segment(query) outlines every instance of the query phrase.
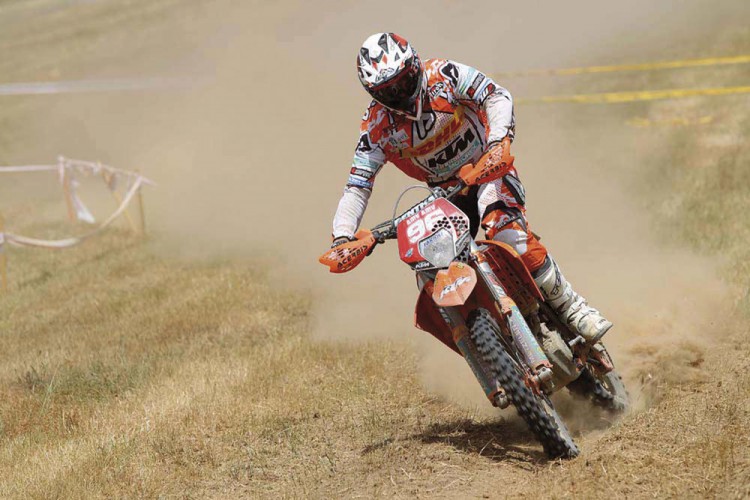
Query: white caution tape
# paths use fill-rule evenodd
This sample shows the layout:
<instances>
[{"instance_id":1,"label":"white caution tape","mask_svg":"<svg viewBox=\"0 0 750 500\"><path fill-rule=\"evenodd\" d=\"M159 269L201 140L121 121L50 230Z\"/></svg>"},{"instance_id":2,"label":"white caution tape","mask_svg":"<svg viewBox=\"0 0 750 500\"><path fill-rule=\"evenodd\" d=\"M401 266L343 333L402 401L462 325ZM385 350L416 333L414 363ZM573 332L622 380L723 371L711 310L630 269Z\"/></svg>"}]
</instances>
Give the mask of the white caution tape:
<instances>
[{"instance_id":1,"label":"white caution tape","mask_svg":"<svg viewBox=\"0 0 750 500\"><path fill-rule=\"evenodd\" d=\"M129 186L126 193L115 212L108 217L103 223L91 231L81 236L55 240L46 240L8 233L0 233L0 252L6 242L18 246L60 249L74 246L97 234L106 228L126 211L129 204L144 184L155 185L155 183L136 172L119 169L97 162L70 159L60 156L56 165L43 165L9 166L0 167L0 173L14 173L52 171L57 172L61 183L67 183L69 196L77 219L92 224L96 222L94 216L79 197L77 191L79 184L77 176L101 175L109 189L114 193L121 178L127 178Z\"/></svg>"},{"instance_id":2,"label":"white caution tape","mask_svg":"<svg viewBox=\"0 0 750 500\"><path fill-rule=\"evenodd\" d=\"M87 80L40 82L25 82L0 84L0 96L25 95L46 95L55 94L123 91L159 90L176 89L188 89L207 83L207 79L192 77L165 77L161 78L131 78L104 80Z\"/></svg>"},{"instance_id":3,"label":"white caution tape","mask_svg":"<svg viewBox=\"0 0 750 500\"><path fill-rule=\"evenodd\" d=\"M85 240L99 233L109 226L113 222L123 213L138 191L146 181L145 177L138 175L126 194L117 210L112 214L99 226L95 229L81 236L55 240L45 240L7 233L2 236L10 243L17 246L34 247L56 249L68 248L80 244Z\"/></svg>"},{"instance_id":4,"label":"white caution tape","mask_svg":"<svg viewBox=\"0 0 750 500\"><path fill-rule=\"evenodd\" d=\"M126 177L131 180L139 176L142 184L155 185L154 182L134 172L115 168L98 162L70 159L59 155L57 165L43 165L9 166L0 167L0 173L17 173L32 172L57 171L61 185L67 182L68 192L76 218L80 221L92 224L96 222L95 217L82 200L78 194L78 188L80 184L77 178L78 175L88 176L93 175L102 175L109 189L114 193L121 177Z\"/></svg>"},{"instance_id":5,"label":"white caution tape","mask_svg":"<svg viewBox=\"0 0 750 500\"><path fill-rule=\"evenodd\" d=\"M113 167L98 162L70 159L60 156L56 165L37 165L15 166L0 166L0 173L18 173L29 172L52 171L58 171L69 169L75 169L78 173L93 174L98 174L105 172L110 175L114 174L132 177L141 175L134 172ZM147 178L143 177L142 183L149 185L155 185L155 183Z\"/></svg>"},{"instance_id":6,"label":"white caution tape","mask_svg":"<svg viewBox=\"0 0 750 500\"><path fill-rule=\"evenodd\" d=\"M51 171L57 171L60 167L56 165L31 165L29 166L8 166L0 167L0 173L17 173L28 172Z\"/></svg>"}]
</instances>

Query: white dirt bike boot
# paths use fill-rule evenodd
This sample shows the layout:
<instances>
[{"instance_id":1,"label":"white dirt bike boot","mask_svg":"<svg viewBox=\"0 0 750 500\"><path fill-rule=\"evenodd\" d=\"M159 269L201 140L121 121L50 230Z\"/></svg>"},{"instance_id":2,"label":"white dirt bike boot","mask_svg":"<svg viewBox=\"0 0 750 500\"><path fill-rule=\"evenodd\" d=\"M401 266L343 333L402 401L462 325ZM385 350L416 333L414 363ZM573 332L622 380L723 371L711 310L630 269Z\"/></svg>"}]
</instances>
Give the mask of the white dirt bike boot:
<instances>
[{"instance_id":1,"label":"white dirt bike boot","mask_svg":"<svg viewBox=\"0 0 750 500\"><path fill-rule=\"evenodd\" d=\"M549 305L554 309L560 320L571 328L574 333L580 334L589 345L595 344L614 325L603 317L599 311L589 306L584 298L576 292L562 274L554 260L548 255L542 267L534 274L534 278Z\"/></svg>"}]
</instances>

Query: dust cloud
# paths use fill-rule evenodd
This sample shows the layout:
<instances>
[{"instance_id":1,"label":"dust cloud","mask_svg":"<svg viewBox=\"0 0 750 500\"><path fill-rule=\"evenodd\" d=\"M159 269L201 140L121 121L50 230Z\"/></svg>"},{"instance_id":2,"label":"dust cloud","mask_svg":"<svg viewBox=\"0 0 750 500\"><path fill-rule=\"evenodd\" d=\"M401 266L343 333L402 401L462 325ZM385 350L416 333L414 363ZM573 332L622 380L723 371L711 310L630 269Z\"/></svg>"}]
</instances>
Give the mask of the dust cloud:
<instances>
[{"instance_id":1,"label":"dust cloud","mask_svg":"<svg viewBox=\"0 0 750 500\"><path fill-rule=\"evenodd\" d=\"M426 388L470 407L486 405L483 395L463 361L410 324L416 295L413 274L399 262L394 245L381 247L354 272L340 276L329 275L316 259L329 245L330 222L348 173L360 117L368 101L355 76L354 58L361 41L374 31L391 30L408 37L424 57L450 57L489 72L658 59L675 54L681 38L711 33L724 18L731 4L692 1L607 3L591 1L540 4L512 2L329 2L226 2L187 7L174 22L185 28L131 41L142 49L131 60L103 68L91 66L85 76L148 74L198 75L207 81L191 91L50 98L50 113L32 122L45 141L40 154L95 157L120 167L140 168L160 185L146 196L150 228L164 243L163 252L184 258L234 256L266 259L272 279L314 294L315 334L320 339L410 338L415 343ZM623 110L520 106L515 110L518 124L514 152L529 197L529 219L575 286L618 324L608 339L634 382L647 378L655 363L669 364L675 351L710 341L724 288L715 277L711 263L676 248L665 247L650 230L648 214L641 212L631 167L650 153L639 149L622 120ZM414 183L388 165L379 177L364 226L387 219L401 187ZM522 80L503 82L515 95L530 95L537 83ZM98 50L116 52L119 47L103 44ZM546 87L559 91L556 81Z\"/></svg>"},{"instance_id":2,"label":"dust cloud","mask_svg":"<svg viewBox=\"0 0 750 500\"><path fill-rule=\"evenodd\" d=\"M711 343L727 333L734 325L731 313L734 291L718 277L722 262L697 255L663 238L655 230L638 192L643 182L635 177L641 165L654 150L649 140L645 141L627 127L622 115L603 107L578 114L577 107L529 107L517 110L518 134L514 150L517 165L527 190L527 214L531 227L538 234L575 288L616 324L605 340L626 382L637 409L650 405L658 395L657 387L664 383L674 384L695 383L704 379L703 358ZM419 345L423 356L423 383L434 391L481 413L491 412L482 393L461 359L424 336ZM571 422L578 412L574 404L567 403L566 421ZM588 423L579 418L575 427L584 428ZM458 375L449 379L442 374L449 372Z\"/></svg>"}]
</instances>

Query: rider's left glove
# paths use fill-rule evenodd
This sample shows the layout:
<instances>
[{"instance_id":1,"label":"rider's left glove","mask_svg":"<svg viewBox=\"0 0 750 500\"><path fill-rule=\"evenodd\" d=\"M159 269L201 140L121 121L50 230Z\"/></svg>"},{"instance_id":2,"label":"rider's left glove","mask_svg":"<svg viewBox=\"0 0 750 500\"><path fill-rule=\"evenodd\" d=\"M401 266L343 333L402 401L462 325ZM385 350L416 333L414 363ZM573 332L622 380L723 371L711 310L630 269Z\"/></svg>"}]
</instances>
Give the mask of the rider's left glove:
<instances>
[{"instance_id":1,"label":"rider's left glove","mask_svg":"<svg viewBox=\"0 0 750 500\"><path fill-rule=\"evenodd\" d=\"M501 140L495 140L487 144L485 151L485 155L491 151L498 153L501 157L510 155L510 151L511 141L507 136Z\"/></svg>"},{"instance_id":2,"label":"rider's left glove","mask_svg":"<svg viewBox=\"0 0 750 500\"><path fill-rule=\"evenodd\" d=\"M332 241L331 248L334 248L341 245L355 240L355 238L351 238L346 236L341 236L336 238Z\"/></svg>"}]
</instances>

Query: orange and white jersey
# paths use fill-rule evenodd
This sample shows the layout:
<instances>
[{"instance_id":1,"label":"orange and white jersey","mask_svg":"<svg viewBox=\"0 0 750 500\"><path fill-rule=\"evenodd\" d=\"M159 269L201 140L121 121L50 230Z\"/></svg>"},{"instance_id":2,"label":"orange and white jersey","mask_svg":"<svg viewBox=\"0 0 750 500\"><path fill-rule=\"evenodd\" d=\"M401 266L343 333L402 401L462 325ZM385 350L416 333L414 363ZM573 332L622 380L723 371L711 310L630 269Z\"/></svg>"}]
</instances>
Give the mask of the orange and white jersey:
<instances>
[{"instance_id":1,"label":"orange and white jersey","mask_svg":"<svg viewBox=\"0 0 750 500\"><path fill-rule=\"evenodd\" d=\"M438 183L452 178L459 168L467 162L476 161L485 149L487 142L513 134L514 123L512 99L508 91L498 86L488 76L473 68L450 60L429 59L424 62L427 84L427 103L420 120L413 120L391 113L381 104L373 101L364 114L350 174L348 185L372 189L374 179L381 167L389 161L413 178L430 183ZM488 100L493 101L488 110Z\"/></svg>"},{"instance_id":2,"label":"orange and white jersey","mask_svg":"<svg viewBox=\"0 0 750 500\"><path fill-rule=\"evenodd\" d=\"M360 133L346 187L334 219L333 236L352 236L358 227L365 210L376 176L385 163L390 162L411 177L434 185L452 179L462 165L479 160L488 143L514 135L514 118L512 97L507 90L497 85L491 78L474 68L446 59L429 59L424 62L425 77L427 81L426 103L420 120L413 120L391 112L380 103L373 100L363 115Z\"/></svg>"}]
</instances>

